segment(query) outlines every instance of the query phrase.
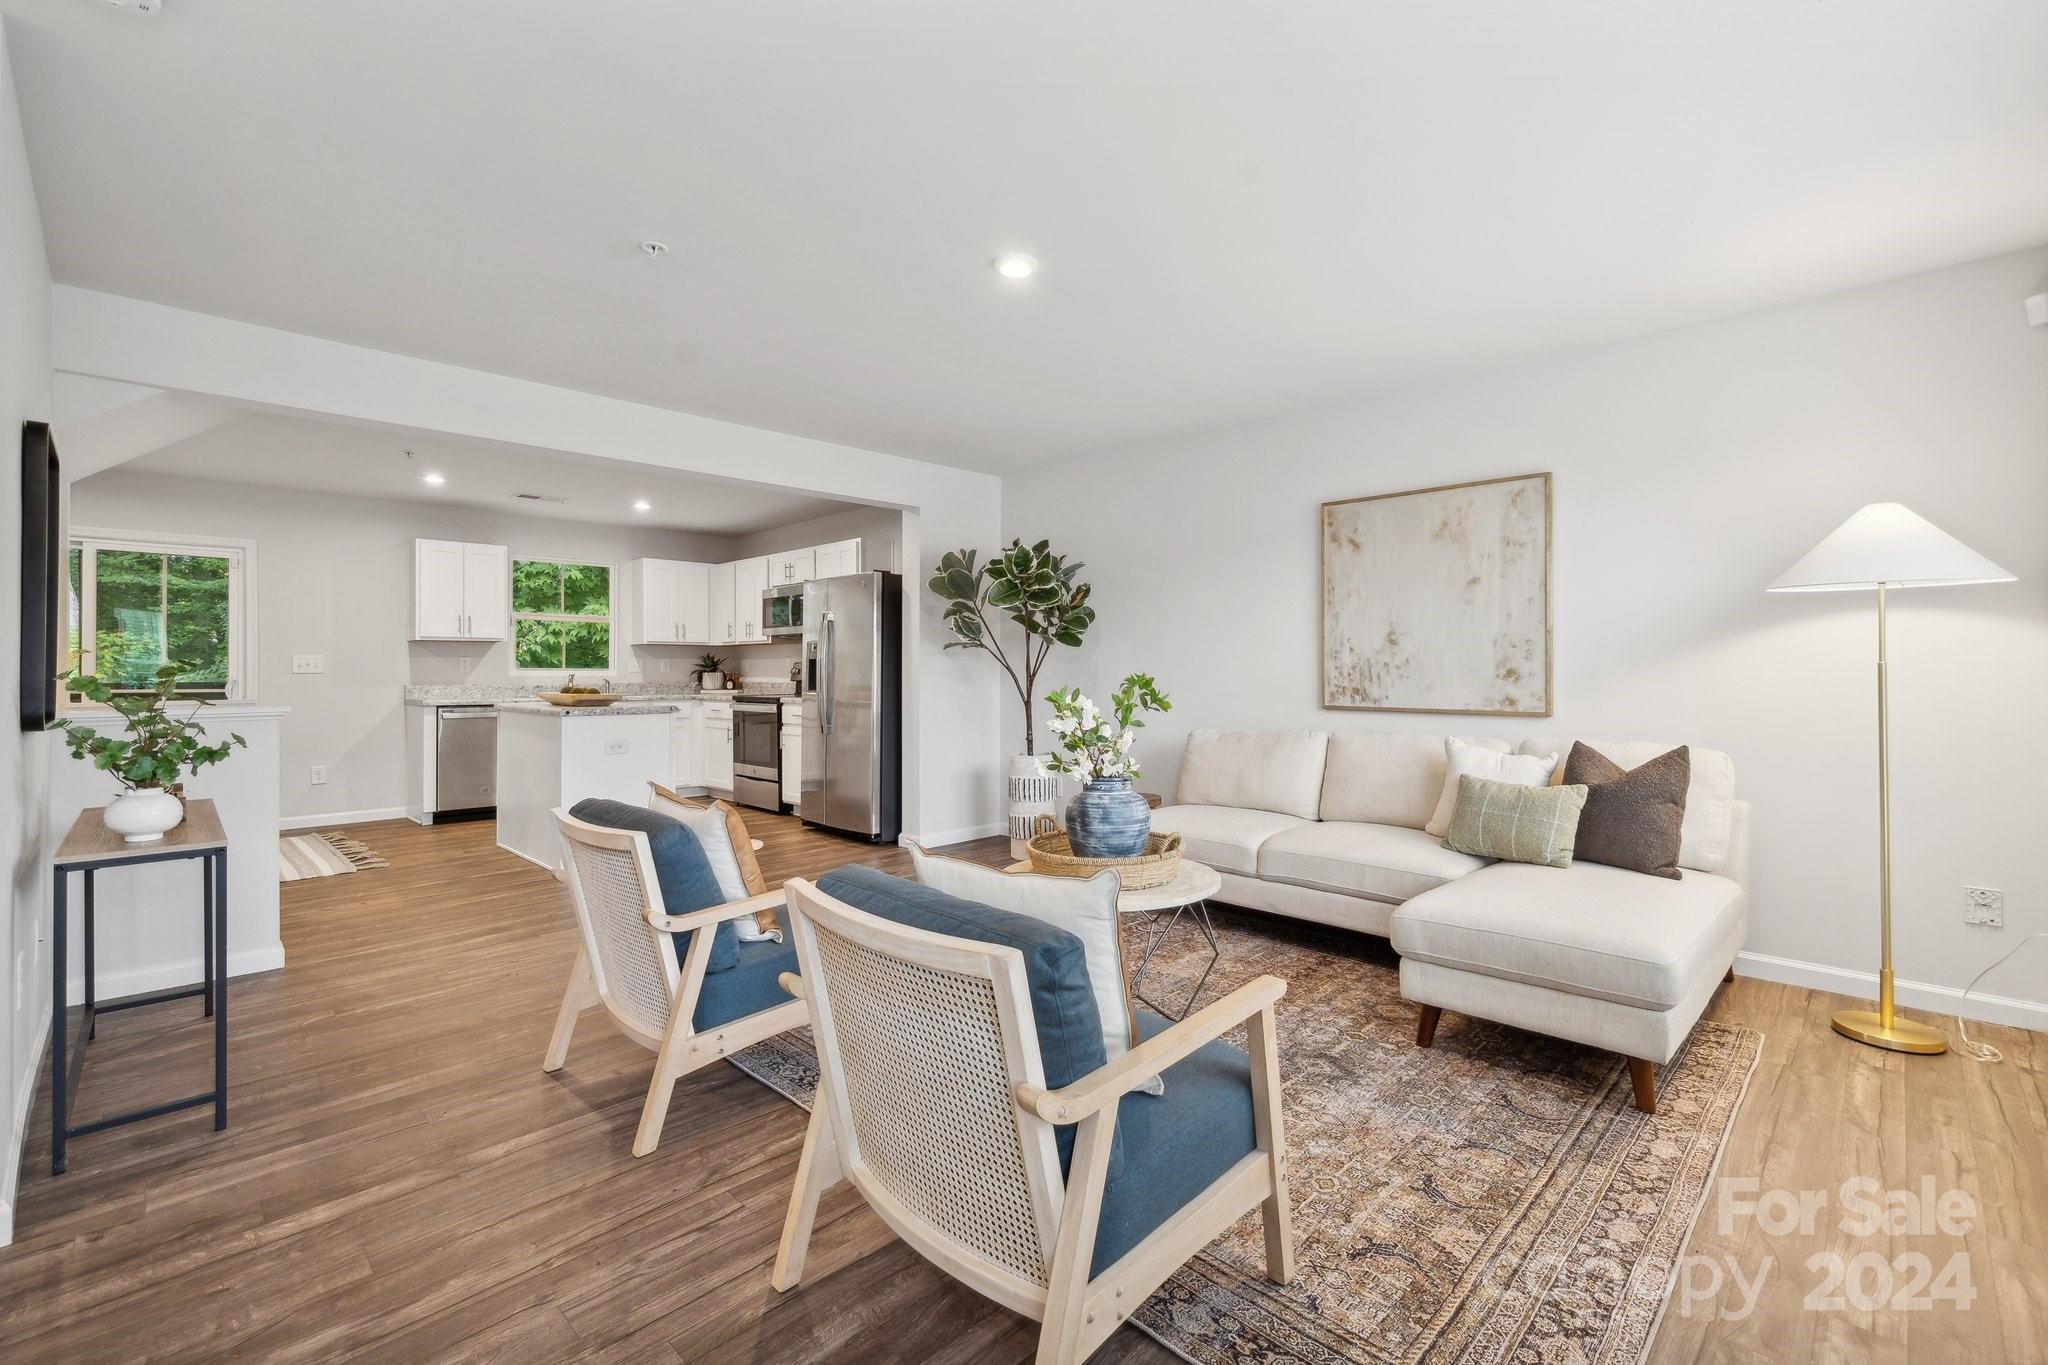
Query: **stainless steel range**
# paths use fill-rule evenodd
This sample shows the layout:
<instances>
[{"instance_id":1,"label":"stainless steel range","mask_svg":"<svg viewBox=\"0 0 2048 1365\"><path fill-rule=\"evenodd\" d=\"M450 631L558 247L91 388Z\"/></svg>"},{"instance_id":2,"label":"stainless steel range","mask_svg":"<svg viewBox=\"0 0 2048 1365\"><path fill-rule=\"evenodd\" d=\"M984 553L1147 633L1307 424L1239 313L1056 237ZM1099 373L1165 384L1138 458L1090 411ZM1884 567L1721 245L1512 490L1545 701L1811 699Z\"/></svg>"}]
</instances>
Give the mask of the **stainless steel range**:
<instances>
[{"instance_id":1,"label":"stainless steel range","mask_svg":"<svg viewBox=\"0 0 2048 1365\"><path fill-rule=\"evenodd\" d=\"M737 698L733 703L733 792L737 803L776 812L781 810L781 723L779 699L771 698Z\"/></svg>"}]
</instances>

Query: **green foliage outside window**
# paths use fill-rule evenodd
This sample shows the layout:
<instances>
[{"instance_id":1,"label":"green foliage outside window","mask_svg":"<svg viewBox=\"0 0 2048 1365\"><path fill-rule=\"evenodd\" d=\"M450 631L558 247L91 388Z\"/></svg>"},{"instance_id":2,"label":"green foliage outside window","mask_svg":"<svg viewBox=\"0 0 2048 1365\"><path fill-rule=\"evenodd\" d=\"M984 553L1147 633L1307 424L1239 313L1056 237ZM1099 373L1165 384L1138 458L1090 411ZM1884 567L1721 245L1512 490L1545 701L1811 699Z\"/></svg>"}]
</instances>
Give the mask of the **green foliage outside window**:
<instances>
[{"instance_id":1,"label":"green foliage outside window","mask_svg":"<svg viewBox=\"0 0 2048 1365\"><path fill-rule=\"evenodd\" d=\"M603 670L611 667L611 571L608 566L565 563L543 560L514 560L512 570L515 666L525 670Z\"/></svg>"},{"instance_id":2,"label":"green foliage outside window","mask_svg":"<svg viewBox=\"0 0 2048 1365\"><path fill-rule=\"evenodd\" d=\"M176 660L175 691L181 694L224 695L230 682L230 584L232 561L227 556L97 548L91 556L94 604L92 630L93 674L111 691L157 691L163 667ZM82 643L86 553L74 546L68 555L71 596L70 650L73 667L78 665Z\"/></svg>"}]
</instances>

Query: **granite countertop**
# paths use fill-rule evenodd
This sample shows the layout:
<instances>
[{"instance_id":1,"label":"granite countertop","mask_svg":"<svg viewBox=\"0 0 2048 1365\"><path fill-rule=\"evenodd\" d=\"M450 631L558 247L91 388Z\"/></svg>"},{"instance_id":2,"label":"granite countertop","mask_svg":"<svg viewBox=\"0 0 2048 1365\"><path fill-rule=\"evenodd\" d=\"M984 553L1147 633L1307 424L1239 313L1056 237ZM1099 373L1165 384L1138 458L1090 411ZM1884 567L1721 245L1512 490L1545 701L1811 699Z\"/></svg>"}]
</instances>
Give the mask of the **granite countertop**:
<instances>
[{"instance_id":1,"label":"granite countertop","mask_svg":"<svg viewBox=\"0 0 2048 1365\"><path fill-rule=\"evenodd\" d=\"M606 706L560 707L541 700L503 701L495 703L496 709L502 712L516 712L528 714L548 714L566 718L594 718L673 713L678 703L674 701L634 700L629 698Z\"/></svg>"},{"instance_id":2,"label":"granite countertop","mask_svg":"<svg viewBox=\"0 0 2048 1365\"><path fill-rule=\"evenodd\" d=\"M402 689L405 706L487 705L537 701L535 694L546 689L536 684L408 684ZM623 695L620 705L637 704L657 699L670 705L680 702L731 700L737 697L787 697L794 684L778 681L760 683L737 690L705 691L692 685L641 681L618 684L610 689Z\"/></svg>"}]
</instances>

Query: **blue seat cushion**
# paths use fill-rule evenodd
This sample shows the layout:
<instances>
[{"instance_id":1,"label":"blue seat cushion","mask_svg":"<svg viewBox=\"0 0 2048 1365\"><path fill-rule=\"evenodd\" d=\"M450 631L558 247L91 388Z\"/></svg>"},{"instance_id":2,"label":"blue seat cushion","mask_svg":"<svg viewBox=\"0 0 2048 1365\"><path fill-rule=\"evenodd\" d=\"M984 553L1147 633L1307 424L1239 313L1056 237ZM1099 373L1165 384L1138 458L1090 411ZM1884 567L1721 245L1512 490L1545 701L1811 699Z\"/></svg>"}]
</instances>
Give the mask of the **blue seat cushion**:
<instances>
[{"instance_id":1,"label":"blue seat cushion","mask_svg":"<svg viewBox=\"0 0 2048 1365\"><path fill-rule=\"evenodd\" d=\"M1033 918L959 898L864 866L850 865L818 879L821 892L856 908L907 926L950 936L1017 948L1022 954L1047 1088L1061 1088L1100 1068L1107 1061L1083 945L1073 933ZM1062 1167L1070 1160L1073 1141L1071 1124L1055 1129Z\"/></svg>"},{"instance_id":2,"label":"blue seat cushion","mask_svg":"<svg viewBox=\"0 0 2048 1365\"><path fill-rule=\"evenodd\" d=\"M700 843L688 827L666 814L612 800L588 797L570 808L570 815L589 824L646 834L665 912L673 917L725 903L724 895ZM730 921L716 926L706 975L727 972L737 966L739 945L735 927ZM671 942L679 965L683 962L693 933L673 934Z\"/></svg>"},{"instance_id":3,"label":"blue seat cushion","mask_svg":"<svg viewBox=\"0 0 2048 1365\"><path fill-rule=\"evenodd\" d=\"M794 999L778 984L781 973L799 973L798 963L785 909L777 911L777 922L782 931L782 941L763 940L737 943L737 963L729 970L707 974L693 1015L693 1025L700 1033Z\"/></svg>"},{"instance_id":4,"label":"blue seat cushion","mask_svg":"<svg viewBox=\"0 0 2048 1365\"><path fill-rule=\"evenodd\" d=\"M1256 1148L1250 1061L1245 1053L1221 1040L1210 1042L1165 1071L1163 1095L1127 1094L1121 1101L1090 1274L1091 1278L1108 1268ZM1136 1012L1140 1038L1148 1038L1168 1027L1167 1021L1142 1008Z\"/></svg>"}]
</instances>

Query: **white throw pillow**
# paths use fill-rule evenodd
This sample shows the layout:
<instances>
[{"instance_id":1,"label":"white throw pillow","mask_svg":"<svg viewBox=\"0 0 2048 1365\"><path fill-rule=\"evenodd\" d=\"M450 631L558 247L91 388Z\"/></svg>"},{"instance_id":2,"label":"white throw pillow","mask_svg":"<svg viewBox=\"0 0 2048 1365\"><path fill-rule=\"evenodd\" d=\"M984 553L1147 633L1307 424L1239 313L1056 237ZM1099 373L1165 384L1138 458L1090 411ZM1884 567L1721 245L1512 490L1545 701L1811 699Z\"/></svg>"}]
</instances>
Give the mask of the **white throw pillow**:
<instances>
[{"instance_id":1,"label":"white throw pillow","mask_svg":"<svg viewBox=\"0 0 2048 1365\"><path fill-rule=\"evenodd\" d=\"M724 904L746 899L748 895L733 847L724 813L714 808L701 808L668 799L656 794L650 797L649 808L668 815L688 827L704 852L718 884ZM780 930L760 928L755 917L746 916L734 921L735 936L742 942L769 940L781 941Z\"/></svg>"},{"instance_id":2,"label":"white throw pillow","mask_svg":"<svg viewBox=\"0 0 2048 1365\"><path fill-rule=\"evenodd\" d=\"M1100 1017L1106 1061L1115 1062L1139 1041L1122 958L1116 902L1121 880L1112 872L1103 871L1088 879L1009 873L957 859L934 855L914 842L909 844L919 882L949 895L1038 920L1073 933L1082 942L1090 982ZM1148 1094L1163 1094L1163 1081L1155 1075L1137 1088Z\"/></svg>"},{"instance_id":3,"label":"white throw pillow","mask_svg":"<svg viewBox=\"0 0 2048 1365\"><path fill-rule=\"evenodd\" d=\"M1445 784L1434 813L1425 828L1426 833L1441 839L1448 833L1457 801L1460 777L1469 775L1493 781L1532 787L1547 785L1560 759L1555 755L1542 756L1506 754L1451 738L1445 741L1446 761Z\"/></svg>"}]
</instances>

